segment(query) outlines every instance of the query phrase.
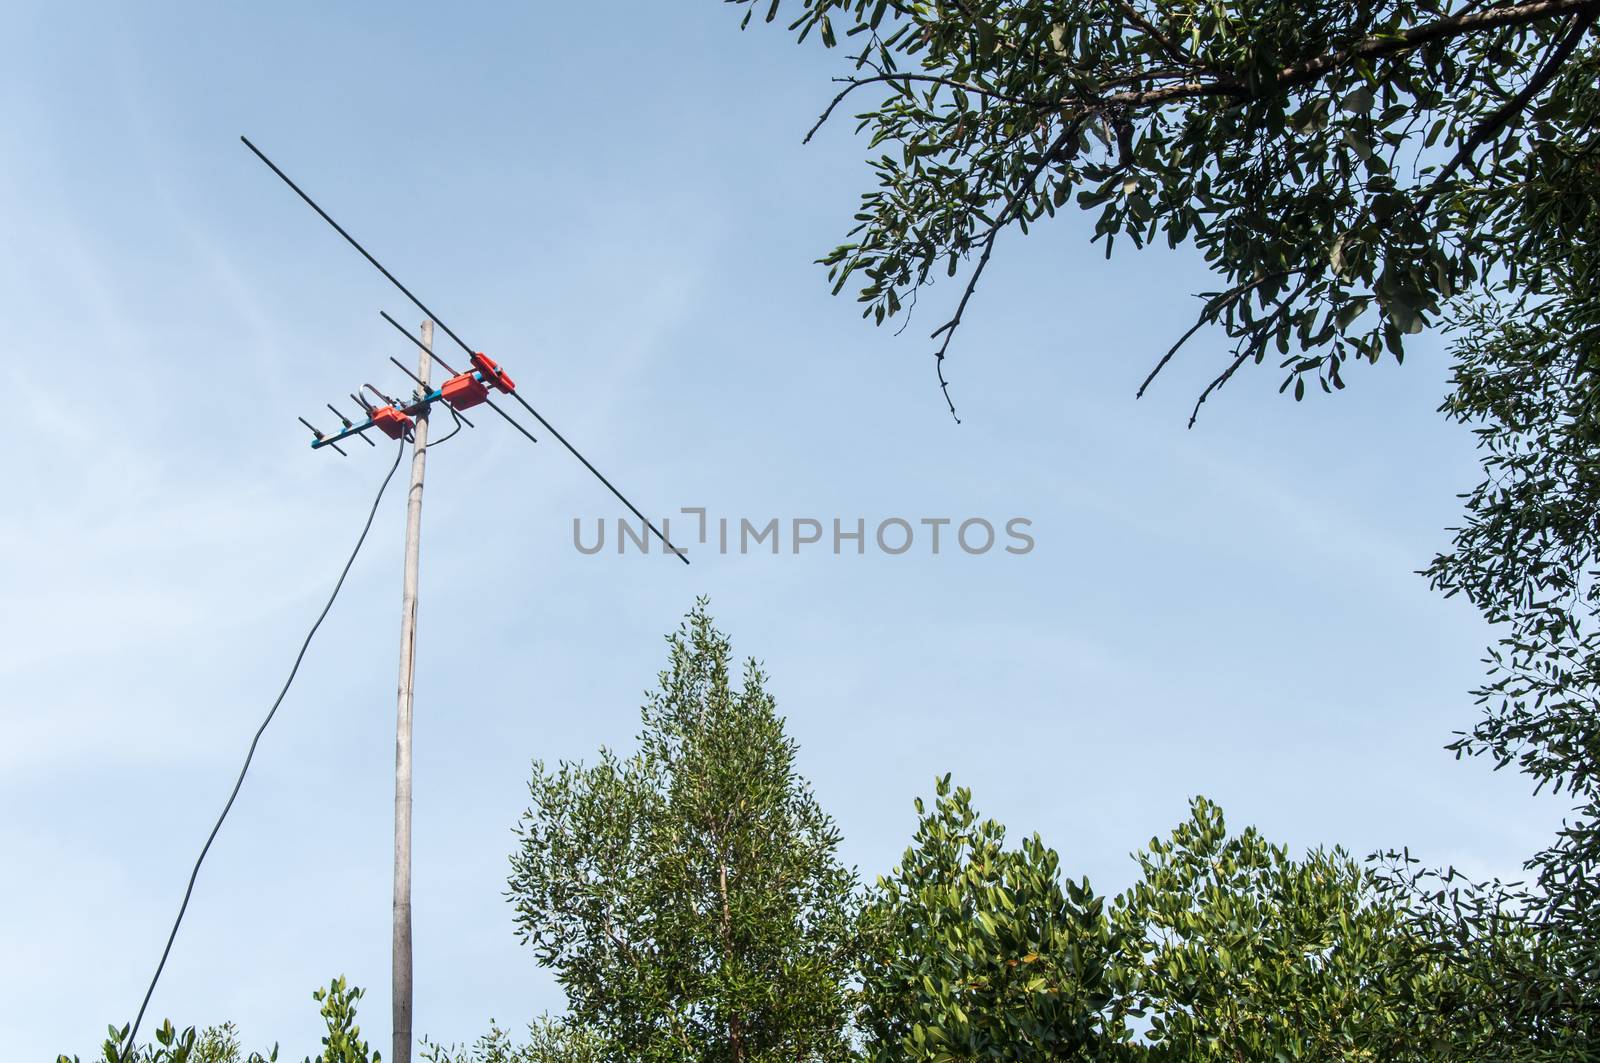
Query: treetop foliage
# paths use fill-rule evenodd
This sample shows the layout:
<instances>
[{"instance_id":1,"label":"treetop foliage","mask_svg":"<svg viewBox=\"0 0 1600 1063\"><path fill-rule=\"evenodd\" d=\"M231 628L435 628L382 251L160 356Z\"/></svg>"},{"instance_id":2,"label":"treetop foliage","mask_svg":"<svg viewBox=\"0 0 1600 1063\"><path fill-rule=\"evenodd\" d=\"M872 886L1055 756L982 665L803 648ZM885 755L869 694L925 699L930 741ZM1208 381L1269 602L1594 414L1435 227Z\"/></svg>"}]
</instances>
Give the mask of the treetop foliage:
<instances>
[{"instance_id":1,"label":"treetop foliage","mask_svg":"<svg viewBox=\"0 0 1600 1063\"><path fill-rule=\"evenodd\" d=\"M514 1041L509 1032L490 1019L490 1031L468 1047L442 1045L424 1038L420 1057L423 1063L603 1063L603 1044L594 1032L566 1018L543 1017L529 1024L527 1041L520 1043Z\"/></svg>"},{"instance_id":2,"label":"treetop foliage","mask_svg":"<svg viewBox=\"0 0 1600 1063\"><path fill-rule=\"evenodd\" d=\"M1460 941L1460 921L1417 919L1417 897L1338 850L1313 850L1298 859L1252 829L1230 834L1219 807L1201 797L1191 802L1189 818L1135 855L1140 877L1112 901L1061 873L1059 856L1035 835L1008 849L1003 827L973 810L970 791L940 779L931 809L919 803L920 825L899 866L878 882L864 911L858 1020L864 1059L874 1063L1077 1059L1159 1063L1253 1060L1390 1061L1503 1058L1549 1061L1582 1058L1590 1042L1574 1035L1570 1019L1583 1008L1570 993L1558 1008L1523 1009L1521 987L1560 972L1516 920L1477 925Z\"/></svg>"},{"instance_id":3,"label":"treetop foliage","mask_svg":"<svg viewBox=\"0 0 1600 1063\"><path fill-rule=\"evenodd\" d=\"M152 1042L128 1054L126 1047L130 1028L110 1026L102 1050L103 1063L276 1063L279 1053L276 1045L266 1054L243 1051L235 1025L230 1022L200 1030L190 1026L180 1031L168 1019L155 1031ZM343 976L337 976L325 987L313 991L312 998L319 1003L326 1030L321 1051L313 1060L307 1056L304 1063L381 1063L381 1055L363 1040L356 1019L357 1005L365 991L349 984ZM78 1057L60 1056L57 1063L79 1063Z\"/></svg>"},{"instance_id":4,"label":"treetop foliage","mask_svg":"<svg viewBox=\"0 0 1600 1063\"><path fill-rule=\"evenodd\" d=\"M551 770L536 762L509 883L519 936L558 974L575 1020L599 1036L605 1060L831 1061L848 1057L846 996L854 953L856 878L835 856L840 835L794 767L796 745L786 734L758 663L748 660L736 685L729 639L714 628L703 599L669 638L669 665L646 700L638 751L626 757L605 749L592 767L564 762Z\"/></svg>"},{"instance_id":5,"label":"treetop foliage","mask_svg":"<svg viewBox=\"0 0 1600 1063\"><path fill-rule=\"evenodd\" d=\"M1116 941L1102 902L1085 883L1062 881L1058 856L1033 835L1017 849L1005 849L1005 828L993 820L979 820L967 788L953 788L947 775L938 782L932 811L918 798L919 827L899 866L879 882L864 913L862 984L858 1018L865 1040L865 1058L875 1063L912 1059L1091 1059L1106 1042Z\"/></svg>"}]
</instances>

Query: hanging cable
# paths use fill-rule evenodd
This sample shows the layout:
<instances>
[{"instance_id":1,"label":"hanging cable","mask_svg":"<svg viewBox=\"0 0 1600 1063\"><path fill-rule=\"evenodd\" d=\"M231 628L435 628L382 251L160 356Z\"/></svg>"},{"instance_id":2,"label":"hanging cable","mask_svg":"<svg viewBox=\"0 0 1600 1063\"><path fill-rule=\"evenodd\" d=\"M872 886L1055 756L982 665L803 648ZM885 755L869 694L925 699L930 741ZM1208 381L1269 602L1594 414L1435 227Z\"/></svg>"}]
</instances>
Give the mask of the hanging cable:
<instances>
[{"instance_id":1,"label":"hanging cable","mask_svg":"<svg viewBox=\"0 0 1600 1063\"><path fill-rule=\"evenodd\" d=\"M292 190L420 310L470 356L475 351L342 227L283 171L246 137L241 135L240 140ZM591 463L547 420L516 392L512 390L511 395L660 539L666 549L686 564L690 563L685 552L679 550ZM504 417L530 438L534 438L525 428L497 409ZM448 368L445 362L430 351L430 355ZM407 336L420 345L418 341L402 328Z\"/></svg>"},{"instance_id":2,"label":"hanging cable","mask_svg":"<svg viewBox=\"0 0 1600 1063\"><path fill-rule=\"evenodd\" d=\"M305 637L283 686L252 739L242 766L231 792L194 865L180 906L154 974L126 1039L126 1047L118 1054L120 1063L131 1061L138 1029L166 963L193 892L201 866L239 792L261 737L288 693L314 636L331 609L370 531L379 505L405 453L405 442L401 441L393 464L381 484L356 543L339 576L325 605Z\"/></svg>"},{"instance_id":3,"label":"hanging cable","mask_svg":"<svg viewBox=\"0 0 1600 1063\"><path fill-rule=\"evenodd\" d=\"M463 420L457 412L447 404L443 404L454 419L454 428L439 439L428 441L427 449L431 449L452 438L460 432L464 426Z\"/></svg>"}]
</instances>

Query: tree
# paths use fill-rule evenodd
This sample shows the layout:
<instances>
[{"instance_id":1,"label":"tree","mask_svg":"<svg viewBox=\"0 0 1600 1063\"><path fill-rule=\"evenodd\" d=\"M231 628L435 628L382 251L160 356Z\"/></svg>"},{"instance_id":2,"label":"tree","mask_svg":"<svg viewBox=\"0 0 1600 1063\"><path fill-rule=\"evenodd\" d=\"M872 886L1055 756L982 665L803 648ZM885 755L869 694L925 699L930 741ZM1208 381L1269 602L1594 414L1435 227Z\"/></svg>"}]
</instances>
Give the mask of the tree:
<instances>
[{"instance_id":1,"label":"tree","mask_svg":"<svg viewBox=\"0 0 1600 1063\"><path fill-rule=\"evenodd\" d=\"M1057 854L1033 835L1018 849L1004 849L1005 828L993 820L979 821L966 788L952 788L948 775L938 781L932 811L918 798L919 827L898 868L879 881L865 912L865 950L859 1018L870 1063L952 1060L1099 1060L1107 1037L1108 1008L1114 995L1110 961L1117 948L1101 901L1085 883L1062 882Z\"/></svg>"},{"instance_id":2,"label":"tree","mask_svg":"<svg viewBox=\"0 0 1600 1063\"><path fill-rule=\"evenodd\" d=\"M838 832L794 767L795 751L757 662L746 663L741 687L733 685L730 642L714 626L702 599L669 639L670 663L645 705L638 751L626 758L606 749L592 768L564 762L551 771L536 762L509 883L519 937L558 972L574 1020L599 1038L603 1060L825 1061L847 1058L848 986L854 963L854 875L837 861Z\"/></svg>"},{"instance_id":3,"label":"tree","mask_svg":"<svg viewBox=\"0 0 1600 1063\"><path fill-rule=\"evenodd\" d=\"M918 802L919 828L900 865L873 890L865 910L859 1019L868 1063L1082 1060L1164 1063L1247 1060L1386 1061L1409 1063L1443 1059L1561 1060L1589 1058L1568 1026L1519 1010L1518 991L1502 985L1508 974L1532 977L1552 971L1535 935L1517 918L1473 924L1471 939L1461 941L1462 919L1418 917L1429 904L1441 915L1455 900L1431 881L1413 880L1411 893L1339 850L1314 849L1297 859L1250 828L1233 835L1218 807L1201 796L1192 802L1189 819L1136 855L1140 878L1108 905L1084 882L1062 878L1059 857L1035 836L1015 850L1004 847L1005 828L973 811L969 790L951 787L948 776L938 782L932 810Z\"/></svg>"},{"instance_id":4,"label":"tree","mask_svg":"<svg viewBox=\"0 0 1600 1063\"><path fill-rule=\"evenodd\" d=\"M1593 945L1555 931L1538 916L1540 898L1517 884L1469 881L1451 868L1442 871L1425 867L1407 853L1386 853L1371 873L1385 903L1399 911L1409 943L1406 962L1396 965L1397 984L1406 987L1404 976L1414 969L1440 972L1438 977L1417 983L1395 1004L1402 1013L1422 1016L1438 1059L1500 1059L1506 1063L1559 1063L1600 1058L1600 1005L1593 976L1584 974L1583 958L1593 956Z\"/></svg>"},{"instance_id":5,"label":"tree","mask_svg":"<svg viewBox=\"0 0 1600 1063\"><path fill-rule=\"evenodd\" d=\"M155 1032L153 1042L124 1057L124 1046L128 1038L128 1027L108 1026L108 1035L102 1047L102 1059L107 1063L276 1063L279 1050L275 1045L268 1054L243 1052L236 1027L230 1022L197 1031L195 1027L187 1027L180 1032L168 1018ZM322 1039L323 1050L315 1059L314 1063L381 1063L381 1055L362 1040L360 1028L356 1021L357 1004L365 992L340 976L333 979L327 987L314 990L312 996L320 1005L320 1012L326 1027L326 1034ZM57 1063L80 1063L77 1056L60 1055ZM309 1056L304 1063L313 1063Z\"/></svg>"},{"instance_id":6,"label":"tree","mask_svg":"<svg viewBox=\"0 0 1600 1063\"><path fill-rule=\"evenodd\" d=\"M1201 796L1191 801L1191 818L1135 856L1142 876L1113 906L1111 921L1119 928L1128 993L1122 1009L1127 1018L1148 1023L1142 1041L1152 1061L1312 1060L1331 1061L1435 1059L1437 1044L1486 1045L1482 988L1466 973L1449 965L1416 936L1402 900L1381 890L1375 876L1340 850L1314 849L1298 860L1250 827L1235 836L1228 832L1221 809Z\"/></svg>"},{"instance_id":7,"label":"tree","mask_svg":"<svg viewBox=\"0 0 1600 1063\"><path fill-rule=\"evenodd\" d=\"M1507 229L1519 235L1516 287L1470 301L1457 316L1454 384L1442 410L1474 431L1479 441L1485 477L1466 497L1466 519L1426 574L1446 595L1463 594L1505 633L1489 655L1489 676L1475 693L1484 716L1452 745L1460 756L1486 756L1497 768L1514 764L1544 789L1566 796L1573 813L1554 841L1529 859L1533 890L1490 884L1460 891L1459 908L1476 920L1494 918L1507 903L1536 923L1542 939L1534 958L1500 980L1514 996L1505 1008L1562 1035L1567 1051L1600 1052L1600 905L1600 616L1600 376L1600 156L1592 127L1542 139L1521 170L1518 195L1505 209ZM1591 51L1560 84L1565 109L1592 115L1600 106L1600 63Z\"/></svg>"},{"instance_id":8,"label":"tree","mask_svg":"<svg viewBox=\"0 0 1600 1063\"><path fill-rule=\"evenodd\" d=\"M830 46L851 37L854 68L821 120L847 101L866 100L857 120L881 155L848 241L823 257L838 293L857 275L866 312L881 324L907 308L938 273L966 278L951 315L933 334L938 374L1001 232L1028 229L1070 205L1098 212L1095 240L1193 246L1220 278L1194 323L1157 362L1138 394L1203 326L1219 325L1233 346L1194 411L1246 363L1276 356L1298 400L1311 380L1326 390L1343 388L1346 362L1403 356L1405 339L1436 323L1448 331L1456 377L1442 410L1478 434L1484 471L1451 547L1427 571L1436 589L1465 595L1507 634L1491 651L1489 680L1475 693L1485 714L1452 748L1525 770L1537 785L1569 796L1574 814L1553 843L1530 859L1534 890L1489 883L1472 890L1442 871L1473 920L1493 922L1519 913L1547 937L1534 952L1566 970L1527 982L1528 999L1545 1008L1551 981L1600 992L1600 555L1600 69L1599 0L1268 0L1264 3L1122 0L802 0L790 28ZM759 5L770 21L782 3Z\"/></svg>"},{"instance_id":9,"label":"tree","mask_svg":"<svg viewBox=\"0 0 1600 1063\"><path fill-rule=\"evenodd\" d=\"M1534 294L1517 300L1479 300L1461 317L1453 389L1443 408L1448 415L1475 430L1486 476L1466 497L1466 520L1427 572L1435 587L1469 599L1507 634L1491 652L1489 681L1476 692L1485 717L1453 747L1465 755L1488 755L1499 767L1514 763L1544 788L1570 795L1576 816L1553 845L1529 862L1547 898L1551 922L1580 927L1592 942L1600 937L1600 740L1600 582L1600 312L1600 157L1590 134L1586 154L1575 144L1550 153L1519 207L1528 218L1519 228L1540 233L1519 259L1524 274L1539 277ZM1593 63L1584 82L1569 87L1582 105L1600 108L1600 63Z\"/></svg>"},{"instance_id":10,"label":"tree","mask_svg":"<svg viewBox=\"0 0 1600 1063\"><path fill-rule=\"evenodd\" d=\"M1246 362L1277 356L1298 399L1310 378L1325 389L1341 388L1346 361L1403 355L1405 337L1438 320L1448 300L1470 291L1529 293L1519 260L1532 240L1570 238L1560 212L1530 217L1523 204L1539 194L1552 161L1593 178L1599 114L1593 89L1596 50L1589 35L1600 0L1267 0L1263 3L1129 0L804 0L790 28L830 46L854 37L853 71L817 125L859 92L879 90L856 117L872 148L891 147L873 162L878 187L864 194L849 240L823 257L837 293L859 273L864 311L880 324L902 311L940 272L953 277L971 263L950 317L934 331L939 382L949 400L943 360L1002 231L1028 228L1072 204L1099 213L1095 233L1110 255L1115 239L1194 246L1220 278L1220 290L1208 293L1195 326L1157 363L1151 378L1203 324L1219 324L1233 349L1195 408ZM759 9L773 20L782 0L732 0Z\"/></svg>"},{"instance_id":11,"label":"tree","mask_svg":"<svg viewBox=\"0 0 1600 1063\"><path fill-rule=\"evenodd\" d=\"M361 1030L356 1021L357 1005L365 990L348 985L342 976L334 979L327 988L314 991L313 998L321 1004L321 1014L326 1024L327 1034L322 1039L323 1050L315 1059L314 1063L381 1063L381 1055L361 1039Z\"/></svg>"},{"instance_id":12,"label":"tree","mask_svg":"<svg viewBox=\"0 0 1600 1063\"><path fill-rule=\"evenodd\" d=\"M194 1026L180 1030L168 1019L153 1033L153 1042L126 1054L123 1046L127 1039L128 1027L109 1026L100 1058L107 1063L276 1063L278 1052L276 1046L266 1055L254 1052L244 1054L234 1023L226 1023L197 1030ZM79 1057L62 1055L57 1056L57 1063L79 1063Z\"/></svg>"},{"instance_id":13,"label":"tree","mask_svg":"<svg viewBox=\"0 0 1600 1063\"><path fill-rule=\"evenodd\" d=\"M522 1044L513 1043L509 1033L492 1020L489 1033L481 1037L469 1048L444 1046L425 1039L420 1057L426 1063L603 1063L602 1041L591 1031L567 1019L545 1016L530 1024L528 1041Z\"/></svg>"}]
</instances>

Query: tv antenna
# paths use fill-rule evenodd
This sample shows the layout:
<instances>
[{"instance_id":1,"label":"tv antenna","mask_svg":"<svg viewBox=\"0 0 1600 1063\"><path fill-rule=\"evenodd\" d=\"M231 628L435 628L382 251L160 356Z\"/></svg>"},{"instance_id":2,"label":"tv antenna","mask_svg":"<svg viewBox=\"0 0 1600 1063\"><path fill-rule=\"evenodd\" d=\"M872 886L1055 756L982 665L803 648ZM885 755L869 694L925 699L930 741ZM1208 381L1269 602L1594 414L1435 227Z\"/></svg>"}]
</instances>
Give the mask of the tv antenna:
<instances>
[{"instance_id":1,"label":"tv antenna","mask_svg":"<svg viewBox=\"0 0 1600 1063\"><path fill-rule=\"evenodd\" d=\"M411 476L407 499L399 681L397 704L392 980L392 1063L411 1063L413 980L410 885L411 871L411 749L420 521L430 411L438 404L450 413L459 432L467 411L485 405L534 443L538 439L494 400L497 395L508 397L522 407L654 534L666 551L688 564L688 557L524 397L502 365L468 344L247 137L241 136L242 143L423 314L420 339L383 310L381 316L419 348L418 368L414 374L396 359L390 359L416 386L409 399L396 399L367 384L350 394L359 411L354 419L329 406L339 421L339 428L326 434L301 418L313 435L312 448L330 447L344 455L338 444L357 437L372 445L368 433L379 432L395 440L412 441ZM468 356L468 367L459 372L433 349L433 332L436 325ZM430 362L436 363L450 376L436 388L430 384Z\"/></svg>"},{"instance_id":2,"label":"tv antenna","mask_svg":"<svg viewBox=\"0 0 1600 1063\"><path fill-rule=\"evenodd\" d=\"M397 702L393 929L393 1022L391 1063L410 1063L413 1006L411 915L412 722L421 510L430 414L438 407L448 412L455 426L446 439L473 425L465 411L485 406L533 443L539 440L495 399L508 398L519 405L586 468L660 541L665 551L688 565L690 559L526 399L504 367L482 352L472 348L249 139L241 135L242 143L425 315L418 337L383 310L380 315L420 350L416 372L390 357L414 386L409 396L396 398L366 382L349 394L353 416L327 404L339 427L325 433L305 418L297 418L312 434L311 447L347 455L342 446L357 438L372 447L374 433L398 442L394 474L406 443L411 444L412 458L406 515L399 679ZM173 945L201 865L239 791L260 737L287 693L314 634L333 603L357 554L352 553L326 606L306 638L285 685L258 730L232 792L193 869L185 896L136 1019L118 1038L125 1043L118 1058L130 1060L140 1024ZM433 349L434 327L439 328L467 354L467 367L459 372ZM384 492L380 489L355 550L358 554ZM435 363L449 375L438 387L431 384L431 363Z\"/></svg>"}]
</instances>

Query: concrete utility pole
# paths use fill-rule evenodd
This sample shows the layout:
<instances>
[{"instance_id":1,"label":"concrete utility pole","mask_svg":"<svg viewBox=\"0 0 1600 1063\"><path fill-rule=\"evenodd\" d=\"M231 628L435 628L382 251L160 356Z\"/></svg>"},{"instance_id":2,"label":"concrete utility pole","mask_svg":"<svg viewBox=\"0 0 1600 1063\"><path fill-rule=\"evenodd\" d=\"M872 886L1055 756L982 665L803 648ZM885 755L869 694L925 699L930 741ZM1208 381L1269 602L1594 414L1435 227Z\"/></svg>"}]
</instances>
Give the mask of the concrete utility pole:
<instances>
[{"instance_id":1,"label":"concrete utility pole","mask_svg":"<svg viewBox=\"0 0 1600 1063\"><path fill-rule=\"evenodd\" d=\"M407 506L399 677L397 701L392 979L392 1063L411 1063L413 1004L413 972L411 895L412 734L414 657L418 586L420 523L428 428L428 412L426 407L415 416L412 464ZM434 322L425 319L421 325L422 344L417 374L427 392Z\"/></svg>"}]
</instances>

